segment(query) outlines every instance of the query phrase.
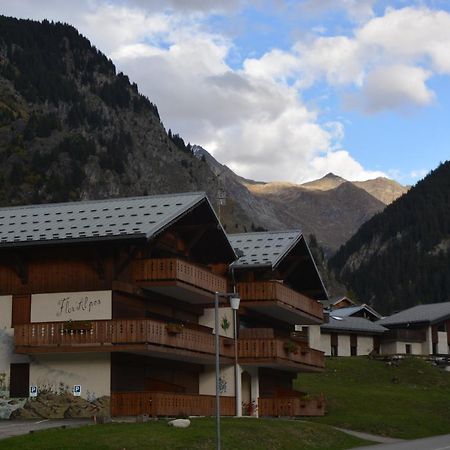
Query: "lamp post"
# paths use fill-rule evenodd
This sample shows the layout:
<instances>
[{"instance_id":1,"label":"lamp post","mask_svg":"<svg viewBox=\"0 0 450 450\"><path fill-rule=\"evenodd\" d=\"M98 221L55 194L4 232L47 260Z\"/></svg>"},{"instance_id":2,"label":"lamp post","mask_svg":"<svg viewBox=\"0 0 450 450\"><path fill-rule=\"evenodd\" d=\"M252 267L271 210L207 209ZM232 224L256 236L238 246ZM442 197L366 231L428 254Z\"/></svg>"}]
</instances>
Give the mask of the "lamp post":
<instances>
[{"instance_id":1,"label":"lamp post","mask_svg":"<svg viewBox=\"0 0 450 450\"><path fill-rule=\"evenodd\" d=\"M214 305L215 309L215 363L216 389L216 427L216 450L220 450L221 446L220 441L221 434L220 433L220 391L219 387L220 381L220 344L219 321L219 297L229 298L231 308L233 309L233 313L239 309L240 297L235 293L223 293L215 292L215 301ZM234 330L236 330L236 325L234 325ZM236 335L234 337L236 340Z\"/></svg>"}]
</instances>

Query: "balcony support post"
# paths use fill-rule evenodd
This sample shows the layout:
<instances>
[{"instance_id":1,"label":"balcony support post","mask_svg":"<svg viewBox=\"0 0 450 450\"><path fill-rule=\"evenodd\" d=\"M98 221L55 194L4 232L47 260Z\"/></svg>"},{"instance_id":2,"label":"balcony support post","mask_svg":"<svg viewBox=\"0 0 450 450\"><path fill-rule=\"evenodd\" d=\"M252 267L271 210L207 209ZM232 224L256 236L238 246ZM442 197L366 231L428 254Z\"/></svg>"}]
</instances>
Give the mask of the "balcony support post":
<instances>
[{"instance_id":1,"label":"balcony support post","mask_svg":"<svg viewBox=\"0 0 450 450\"><path fill-rule=\"evenodd\" d=\"M215 365L216 387L216 409L215 413L216 419L216 450L220 450L220 390L219 386L220 380L220 371L219 348L220 344L219 335L219 292L215 292L215 300L214 304L215 310L215 327L214 331L215 335Z\"/></svg>"}]
</instances>

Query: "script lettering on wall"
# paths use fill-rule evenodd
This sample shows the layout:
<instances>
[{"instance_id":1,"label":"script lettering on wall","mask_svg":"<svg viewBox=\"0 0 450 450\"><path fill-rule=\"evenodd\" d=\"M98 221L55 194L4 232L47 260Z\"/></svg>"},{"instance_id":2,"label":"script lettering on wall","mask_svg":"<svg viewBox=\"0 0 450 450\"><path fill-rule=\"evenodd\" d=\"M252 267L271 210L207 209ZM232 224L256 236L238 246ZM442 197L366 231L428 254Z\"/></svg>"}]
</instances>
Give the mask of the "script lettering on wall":
<instances>
[{"instance_id":1,"label":"script lettering on wall","mask_svg":"<svg viewBox=\"0 0 450 450\"><path fill-rule=\"evenodd\" d=\"M112 291L90 291L88 292L54 293L44 294L33 294L31 301L31 322L43 322L77 320L107 320L112 318Z\"/></svg>"}]
</instances>

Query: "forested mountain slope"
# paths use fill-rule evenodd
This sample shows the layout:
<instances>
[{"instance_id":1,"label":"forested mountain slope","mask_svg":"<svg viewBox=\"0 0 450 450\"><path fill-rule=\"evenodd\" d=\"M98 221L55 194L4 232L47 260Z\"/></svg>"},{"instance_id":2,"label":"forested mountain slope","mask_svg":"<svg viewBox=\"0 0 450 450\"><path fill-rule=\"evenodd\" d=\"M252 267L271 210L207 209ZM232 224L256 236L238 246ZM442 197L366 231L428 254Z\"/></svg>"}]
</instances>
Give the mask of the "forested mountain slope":
<instances>
[{"instance_id":1,"label":"forested mountain slope","mask_svg":"<svg viewBox=\"0 0 450 450\"><path fill-rule=\"evenodd\" d=\"M217 177L205 162L196 158L181 137L165 130L160 120L157 107L138 91L136 84L131 84L127 76L116 72L113 63L74 28L66 24L21 20L0 16L0 205L9 205L203 190L215 201L218 187ZM232 204L225 220L231 228L241 231L251 227L251 222L238 204Z\"/></svg>"},{"instance_id":2,"label":"forested mountain slope","mask_svg":"<svg viewBox=\"0 0 450 450\"><path fill-rule=\"evenodd\" d=\"M381 312L388 313L422 303L450 301L450 161L443 163L404 195L363 225L359 230L335 255L330 261L330 265L340 279L362 300L369 303Z\"/></svg>"}]
</instances>

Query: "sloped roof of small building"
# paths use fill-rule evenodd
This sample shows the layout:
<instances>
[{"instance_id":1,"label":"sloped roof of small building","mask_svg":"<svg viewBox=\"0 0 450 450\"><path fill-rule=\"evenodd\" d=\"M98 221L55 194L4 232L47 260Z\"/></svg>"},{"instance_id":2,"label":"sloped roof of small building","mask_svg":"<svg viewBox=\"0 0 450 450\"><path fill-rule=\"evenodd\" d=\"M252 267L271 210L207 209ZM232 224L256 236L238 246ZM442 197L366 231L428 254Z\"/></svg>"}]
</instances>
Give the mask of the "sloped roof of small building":
<instances>
[{"instance_id":1,"label":"sloped roof of small building","mask_svg":"<svg viewBox=\"0 0 450 450\"><path fill-rule=\"evenodd\" d=\"M350 303L354 305L356 305L356 303L352 300L345 296L341 296L335 296L327 300L321 300L322 305L323 303L324 308L330 308L340 302L344 300L346 300Z\"/></svg>"},{"instance_id":2,"label":"sloped roof of small building","mask_svg":"<svg viewBox=\"0 0 450 450\"><path fill-rule=\"evenodd\" d=\"M235 249L239 257L231 266L238 268L261 266L269 266L274 269L283 258L295 245L302 237L301 231L275 231L273 232L262 232L234 234L228 235L231 244Z\"/></svg>"},{"instance_id":3,"label":"sloped roof of small building","mask_svg":"<svg viewBox=\"0 0 450 450\"><path fill-rule=\"evenodd\" d=\"M136 238L149 238L159 233L184 215L203 202L209 203L205 193L200 192L186 193L74 202L24 206L0 208L0 248L14 246L77 241ZM224 238L228 241L224 232Z\"/></svg>"},{"instance_id":4,"label":"sloped roof of small building","mask_svg":"<svg viewBox=\"0 0 450 450\"><path fill-rule=\"evenodd\" d=\"M376 323L364 318L358 317L342 317L330 315L328 323L321 325L321 330L326 331L333 331L342 332L346 331L351 332L357 332L371 334L381 334L388 330L377 322Z\"/></svg>"},{"instance_id":5,"label":"sloped roof of small building","mask_svg":"<svg viewBox=\"0 0 450 450\"><path fill-rule=\"evenodd\" d=\"M361 311L362 310L364 310L371 314L375 317L379 319L382 317L381 315L368 305L364 304L361 304L363 305L359 305L350 307L339 308L331 310L331 314L335 316L342 317L349 317Z\"/></svg>"},{"instance_id":6,"label":"sloped roof of small building","mask_svg":"<svg viewBox=\"0 0 450 450\"><path fill-rule=\"evenodd\" d=\"M405 325L417 323L422 323L433 324L450 318L450 302L441 302L443 303L438 303L418 305L384 318L376 322L382 325L387 326Z\"/></svg>"}]
</instances>

